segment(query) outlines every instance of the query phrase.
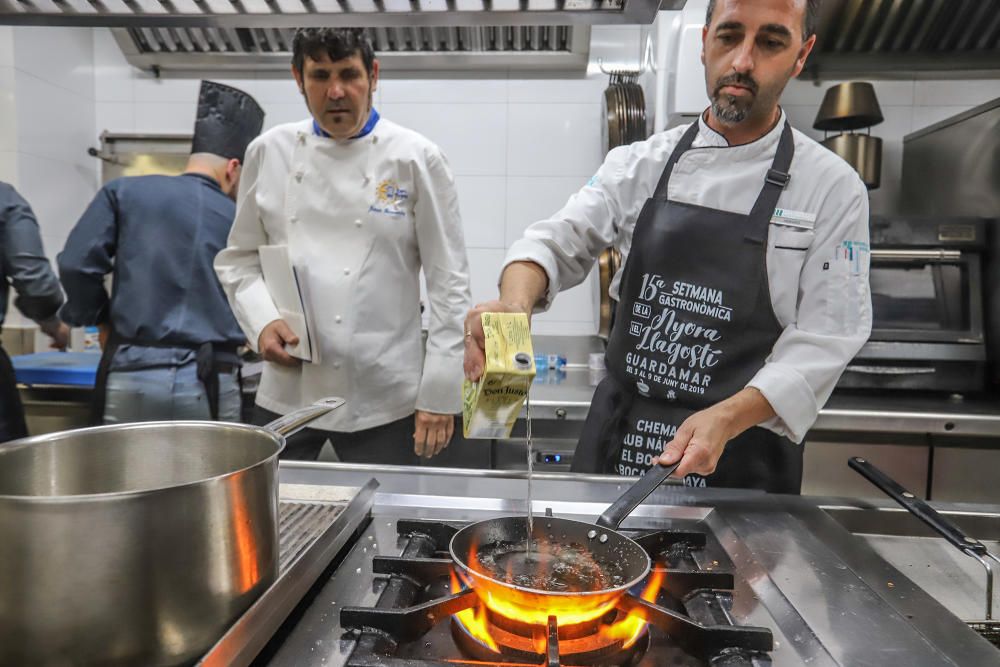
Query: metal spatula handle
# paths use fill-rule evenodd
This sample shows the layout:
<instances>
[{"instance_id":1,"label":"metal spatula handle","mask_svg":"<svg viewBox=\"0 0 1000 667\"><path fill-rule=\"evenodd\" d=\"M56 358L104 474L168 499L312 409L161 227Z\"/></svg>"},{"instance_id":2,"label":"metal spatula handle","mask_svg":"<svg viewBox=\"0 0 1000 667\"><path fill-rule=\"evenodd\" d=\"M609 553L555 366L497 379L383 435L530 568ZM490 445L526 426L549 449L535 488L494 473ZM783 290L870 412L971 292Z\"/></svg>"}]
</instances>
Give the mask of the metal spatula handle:
<instances>
[{"instance_id":1,"label":"metal spatula handle","mask_svg":"<svg viewBox=\"0 0 1000 667\"><path fill-rule=\"evenodd\" d=\"M617 530L622 521L659 486L669 477L680 464L679 462L669 466L654 464L645 474L611 505L607 509L596 522L601 527L612 530Z\"/></svg>"}]
</instances>

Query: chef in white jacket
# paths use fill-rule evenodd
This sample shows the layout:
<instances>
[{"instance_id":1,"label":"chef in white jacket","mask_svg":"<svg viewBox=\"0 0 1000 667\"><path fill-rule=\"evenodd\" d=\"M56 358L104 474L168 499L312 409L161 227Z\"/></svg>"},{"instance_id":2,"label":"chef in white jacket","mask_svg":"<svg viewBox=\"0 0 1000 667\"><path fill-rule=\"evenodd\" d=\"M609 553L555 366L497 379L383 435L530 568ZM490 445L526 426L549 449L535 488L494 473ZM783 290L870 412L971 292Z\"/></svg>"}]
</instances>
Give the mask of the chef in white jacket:
<instances>
[{"instance_id":1,"label":"chef in white jacket","mask_svg":"<svg viewBox=\"0 0 1000 667\"><path fill-rule=\"evenodd\" d=\"M467 319L466 373L474 379L482 373L481 312L491 310L533 311L546 308L560 292L582 282L601 250L612 244L622 252L624 265L610 287L619 304L606 355L608 376L597 388L573 463L573 470L637 476L656 463L680 465L675 472L689 485L756 488L774 492L799 493L802 473L802 441L843 371L870 334L871 310L868 276L868 200L865 186L846 162L791 127L777 102L787 81L801 71L815 40L816 0L713 0L708 6L702 54L711 105L696 122L611 151L593 179L548 220L537 222L509 249L498 300L475 308Z\"/></svg>"},{"instance_id":2,"label":"chef in white jacket","mask_svg":"<svg viewBox=\"0 0 1000 667\"><path fill-rule=\"evenodd\" d=\"M286 457L314 459L328 438L341 461L410 464L440 452L451 440L460 403L463 341L462 321L470 304L468 267L455 187L449 165L438 147L417 133L380 118L372 103L380 66L362 30L311 28L295 32L292 72L311 114L309 120L272 127L249 146L243 166L236 216L227 246L216 258L215 268L245 335L267 360L256 399L260 422L332 394L348 402L290 440ZM261 245L285 245L305 292L320 362L299 362L285 350L300 342L279 313L263 279L258 251ZM421 267L426 278L428 305L426 347L422 341L419 278Z\"/></svg>"}]
</instances>

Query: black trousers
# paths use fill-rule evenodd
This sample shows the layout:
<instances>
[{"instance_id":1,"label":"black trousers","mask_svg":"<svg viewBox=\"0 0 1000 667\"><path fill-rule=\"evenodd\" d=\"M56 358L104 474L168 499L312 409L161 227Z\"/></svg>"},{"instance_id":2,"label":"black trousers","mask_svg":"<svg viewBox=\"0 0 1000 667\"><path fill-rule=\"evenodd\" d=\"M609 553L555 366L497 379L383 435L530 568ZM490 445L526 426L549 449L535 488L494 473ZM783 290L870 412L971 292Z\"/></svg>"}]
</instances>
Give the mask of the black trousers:
<instances>
[{"instance_id":1,"label":"black trousers","mask_svg":"<svg viewBox=\"0 0 1000 667\"><path fill-rule=\"evenodd\" d=\"M325 442L330 441L340 461L347 463L368 463L398 465L420 465L420 458L415 454L413 435L415 427L414 415L376 427L349 433L306 428L287 438L286 447L280 455L280 459L307 460L316 460ZM256 405L253 423L263 425L281 416Z\"/></svg>"},{"instance_id":2,"label":"black trousers","mask_svg":"<svg viewBox=\"0 0 1000 667\"><path fill-rule=\"evenodd\" d=\"M21 403L21 396L17 390L17 380L14 376L14 367L4 349L0 346L0 442L28 437L28 427L24 421L24 407Z\"/></svg>"},{"instance_id":3,"label":"black trousers","mask_svg":"<svg viewBox=\"0 0 1000 667\"><path fill-rule=\"evenodd\" d=\"M13 366L6 352L0 346L0 443L25 437L28 435L23 407L17 387Z\"/></svg>"}]
</instances>

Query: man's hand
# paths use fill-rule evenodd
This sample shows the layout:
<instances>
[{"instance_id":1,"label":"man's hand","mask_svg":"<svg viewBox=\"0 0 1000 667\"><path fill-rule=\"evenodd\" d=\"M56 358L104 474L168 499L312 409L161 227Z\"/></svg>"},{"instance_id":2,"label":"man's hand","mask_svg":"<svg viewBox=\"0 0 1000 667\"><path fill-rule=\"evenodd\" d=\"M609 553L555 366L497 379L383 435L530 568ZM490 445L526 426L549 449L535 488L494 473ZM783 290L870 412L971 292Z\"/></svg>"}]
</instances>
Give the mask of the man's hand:
<instances>
[{"instance_id":1,"label":"man's hand","mask_svg":"<svg viewBox=\"0 0 1000 667\"><path fill-rule=\"evenodd\" d=\"M50 348L60 350L65 350L69 344L71 332L70 327L65 323L60 320L56 319L53 321L48 322L41 327L43 331L51 340Z\"/></svg>"},{"instance_id":2,"label":"man's hand","mask_svg":"<svg viewBox=\"0 0 1000 667\"><path fill-rule=\"evenodd\" d=\"M277 319L268 324L260 333L258 341L258 349L264 360L288 367L296 367L301 365L301 360L291 356L285 350L285 345L296 346L300 340L282 319Z\"/></svg>"},{"instance_id":3,"label":"man's hand","mask_svg":"<svg viewBox=\"0 0 1000 667\"><path fill-rule=\"evenodd\" d=\"M683 477L692 473L707 475L714 471L728 441L734 436L731 431L730 420L721 414L718 404L696 413L687 418L677 430L673 439L664 447L664 451L660 458L660 464L671 465L681 459L681 463L673 475L677 477Z\"/></svg>"},{"instance_id":4,"label":"man's hand","mask_svg":"<svg viewBox=\"0 0 1000 667\"><path fill-rule=\"evenodd\" d=\"M755 388L748 387L728 399L693 414L681 424L674 437L665 447L659 461L662 466L682 462L672 475L682 478L689 474L709 475L714 472L727 443L744 431L774 416L775 412L763 394Z\"/></svg>"},{"instance_id":5,"label":"man's hand","mask_svg":"<svg viewBox=\"0 0 1000 667\"><path fill-rule=\"evenodd\" d=\"M523 308L516 305L499 301L490 301L478 304L467 314L464 325L465 335L464 366L465 376L471 381L478 381L482 375L485 363L485 336L481 317L484 312L526 312ZM530 325L530 312L528 312L529 323Z\"/></svg>"},{"instance_id":6,"label":"man's hand","mask_svg":"<svg viewBox=\"0 0 1000 667\"><path fill-rule=\"evenodd\" d=\"M442 414L416 410L415 415L414 451L419 457L431 458L447 447L453 435L454 429L454 416L450 414Z\"/></svg>"},{"instance_id":7,"label":"man's hand","mask_svg":"<svg viewBox=\"0 0 1000 667\"><path fill-rule=\"evenodd\" d=\"M465 340L464 367L466 378L477 382L482 375L485 362L485 338L482 325L481 316L483 312L523 312L528 316L529 324L534 307L545 295L548 285L548 276L540 265L530 261L516 261L506 266L501 276L499 300L479 304L469 312L465 320L464 331Z\"/></svg>"}]
</instances>

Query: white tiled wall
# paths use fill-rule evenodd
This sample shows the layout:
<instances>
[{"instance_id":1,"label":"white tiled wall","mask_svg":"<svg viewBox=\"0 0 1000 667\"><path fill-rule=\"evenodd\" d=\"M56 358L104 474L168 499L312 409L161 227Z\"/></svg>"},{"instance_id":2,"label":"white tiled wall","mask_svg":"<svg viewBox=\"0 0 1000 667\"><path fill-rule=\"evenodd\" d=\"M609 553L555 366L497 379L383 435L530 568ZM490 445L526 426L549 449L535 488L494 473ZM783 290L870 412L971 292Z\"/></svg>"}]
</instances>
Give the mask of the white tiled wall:
<instances>
[{"instance_id":1,"label":"white tiled wall","mask_svg":"<svg viewBox=\"0 0 1000 667\"><path fill-rule=\"evenodd\" d=\"M17 125L15 95L15 83L13 27L0 27L0 181L17 184Z\"/></svg>"},{"instance_id":2,"label":"white tiled wall","mask_svg":"<svg viewBox=\"0 0 1000 667\"><path fill-rule=\"evenodd\" d=\"M70 230L96 191L98 183L98 165L85 151L95 144L95 87L92 29L19 27L2 29L8 34L0 34L0 119L11 118L16 141L10 141L9 130L0 130L0 178L12 182L31 205L39 222L46 253L52 261L61 249ZM6 323L10 326L30 324L11 308Z\"/></svg>"},{"instance_id":3,"label":"white tiled wall","mask_svg":"<svg viewBox=\"0 0 1000 667\"><path fill-rule=\"evenodd\" d=\"M875 213L890 213L900 210L900 181L902 172L903 136L1000 96L1000 79L978 79L974 80L924 80L872 81L885 121L871 128L871 134L883 139L881 187L870 192L871 210ZM784 107L793 126L819 140L823 139L823 133L812 129L815 116L826 90L841 81L824 81L818 85L805 81L796 80L789 83L782 99Z\"/></svg>"}]
</instances>

